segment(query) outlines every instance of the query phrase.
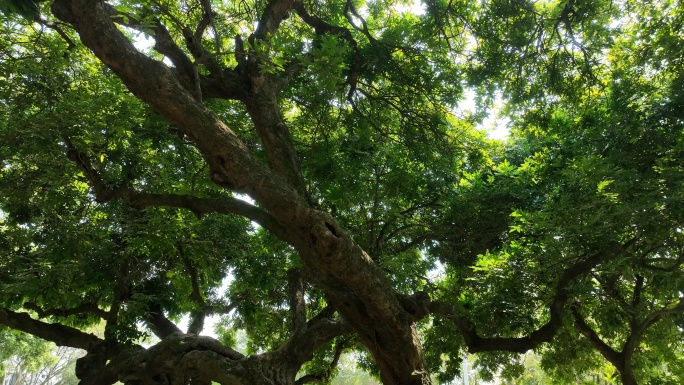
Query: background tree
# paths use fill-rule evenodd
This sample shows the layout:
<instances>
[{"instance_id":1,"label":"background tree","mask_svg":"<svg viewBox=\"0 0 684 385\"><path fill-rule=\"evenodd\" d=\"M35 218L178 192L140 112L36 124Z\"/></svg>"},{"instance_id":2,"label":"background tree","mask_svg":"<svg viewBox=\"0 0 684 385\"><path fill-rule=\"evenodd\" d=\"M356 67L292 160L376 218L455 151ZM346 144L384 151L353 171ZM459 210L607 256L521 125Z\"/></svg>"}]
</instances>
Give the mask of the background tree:
<instances>
[{"instance_id":1,"label":"background tree","mask_svg":"<svg viewBox=\"0 0 684 385\"><path fill-rule=\"evenodd\" d=\"M13 378L17 378L17 380L8 382L12 385L27 373L38 371L41 367L49 365L52 357L48 353L50 343L46 341L20 333L3 330L0 333L0 375L1 383L5 384L9 375L15 374Z\"/></svg>"},{"instance_id":2,"label":"background tree","mask_svg":"<svg viewBox=\"0 0 684 385\"><path fill-rule=\"evenodd\" d=\"M4 330L0 334L0 383L7 385L60 385L77 384L79 380L74 377L75 362L83 354L75 349L64 347L57 347L52 343L20 332Z\"/></svg>"},{"instance_id":3,"label":"background tree","mask_svg":"<svg viewBox=\"0 0 684 385\"><path fill-rule=\"evenodd\" d=\"M344 351L356 351L361 366L388 384L444 383L459 375L462 350L476 353L482 377L518 378L524 371L520 354L533 349L542 355L542 366L557 378L599 366L598 354L614 366L625 384L650 381L681 382L683 287L681 236L684 213L683 6L678 2L627 2L427 1L418 13L402 2L255 0L235 2L58 0L41 2L16 0L3 5L0 75L0 162L0 324L86 353L74 370L82 384L160 384L164 383L285 384L332 381ZM497 94L503 97L513 131L507 143L491 140L474 127L486 116ZM207 316L225 316L219 341L200 335ZM470 114L458 108L466 90L473 90L477 107ZM151 333L161 341L146 350L138 341ZM83 331L105 321L102 338ZM235 348L238 329L247 335L246 349ZM184 315L190 320L185 331L176 326Z\"/></svg>"}]
</instances>

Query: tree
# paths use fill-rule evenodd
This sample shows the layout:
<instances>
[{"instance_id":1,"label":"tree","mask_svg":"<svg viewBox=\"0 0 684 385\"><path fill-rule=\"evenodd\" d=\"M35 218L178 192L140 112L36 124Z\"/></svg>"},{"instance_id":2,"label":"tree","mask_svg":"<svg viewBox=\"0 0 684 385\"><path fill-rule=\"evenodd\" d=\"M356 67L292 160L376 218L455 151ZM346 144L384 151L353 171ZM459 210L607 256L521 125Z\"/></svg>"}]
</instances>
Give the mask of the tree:
<instances>
[{"instance_id":1,"label":"tree","mask_svg":"<svg viewBox=\"0 0 684 385\"><path fill-rule=\"evenodd\" d=\"M0 383L4 384L8 382L13 385L16 382L10 381L6 381L7 376L16 373L35 372L42 366L49 365L51 361L51 357L47 354L49 343L40 339L29 336L16 332L9 332L3 329L0 333Z\"/></svg>"},{"instance_id":2,"label":"tree","mask_svg":"<svg viewBox=\"0 0 684 385\"><path fill-rule=\"evenodd\" d=\"M53 344L41 339L20 332L3 330L0 334L0 377L0 384L7 385L41 385L45 384L56 385L77 384L78 382L73 375L75 360L80 357L80 353L75 349L64 347L57 348Z\"/></svg>"},{"instance_id":3,"label":"tree","mask_svg":"<svg viewBox=\"0 0 684 385\"><path fill-rule=\"evenodd\" d=\"M614 365L625 385L654 379L676 384L682 377L684 184L683 12L680 2L546 1L425 1L422 12L410 11L411 3L301 0L185 1L14 0L3 8L0 77L1 156L0 324L58 344L87 350L74 369L82 384L210 384L288 384L331 381L344 351L358 351L359 364L388 384L423 384L458 377L463 349L477 354L482 376L520 377L520 352L539 351L543 367L558 377L598 364L597 353ZM499 93L504 97L513 132L506 143L488 139L476 128ZM206 316L225 315L220 340L200 335ZM458 109L467 89L475 92L476 110L466 114ZM249 339L245 352L235 350L236 330L243 330ZM146 349L138 341L151 332L161 341ZM103 338L82 331L104 320ZM176 326L182 316L190 317L187 331Z\"/></svg>"}]
</instances>

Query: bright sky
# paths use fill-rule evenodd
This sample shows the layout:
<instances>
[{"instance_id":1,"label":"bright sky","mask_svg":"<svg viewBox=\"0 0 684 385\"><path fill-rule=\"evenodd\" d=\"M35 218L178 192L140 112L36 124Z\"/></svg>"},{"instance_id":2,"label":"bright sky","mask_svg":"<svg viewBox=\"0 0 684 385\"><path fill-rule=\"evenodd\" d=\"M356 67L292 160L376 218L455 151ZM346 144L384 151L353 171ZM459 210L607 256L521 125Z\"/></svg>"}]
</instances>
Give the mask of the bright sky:
<instances>
[{"instance_id":1,"label":"bright sky","mask_svg":"<svg viewBox=\"0 0 684 385\"><path fill-rule=\"evenodd\" d=\"M503 118L499 117L500 111L504 105L504 101L499 93L495 97L494 105L489 110L489 114L477 128L486 131L491 139L506 140L508 136L510 129L509 125L511 121L507 118ZM463 115L469 113L475 112L476 108L475 99L475 92L472 90L466 90L464 100L460 102L459 106L456 111L457 116Z\"/></svg>"}]
</instances>

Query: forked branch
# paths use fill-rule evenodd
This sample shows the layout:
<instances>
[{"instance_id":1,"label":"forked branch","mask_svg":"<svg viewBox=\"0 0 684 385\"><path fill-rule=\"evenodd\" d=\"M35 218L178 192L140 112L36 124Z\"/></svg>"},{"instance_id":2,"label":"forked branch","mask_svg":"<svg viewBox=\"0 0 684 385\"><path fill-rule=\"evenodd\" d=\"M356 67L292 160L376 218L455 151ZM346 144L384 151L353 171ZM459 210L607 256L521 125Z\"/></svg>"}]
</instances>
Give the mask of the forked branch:
<instances>
[{"instance_id":1,"label":"forked branch","mask_svg":"<svg viewBox=\"0 0 684 385\"><path fill-rule=\"evenodd\" d=\"M92 188L97 201L106 202L119 199L129 204L140 208L153 207L170 207L181 208L189 210L199 217L205 214L212 213L232 214L242 216L256 223L279 236L286 236L286 231L277 221L264 211L244 201L232 197L214 198L203 198L182 194L163 194L139 192L127 186L111 187L106 185L86 154L77 151L71 143L67 141L67 157L78 165L83 172Z\"/></svg>"}]
</instances>

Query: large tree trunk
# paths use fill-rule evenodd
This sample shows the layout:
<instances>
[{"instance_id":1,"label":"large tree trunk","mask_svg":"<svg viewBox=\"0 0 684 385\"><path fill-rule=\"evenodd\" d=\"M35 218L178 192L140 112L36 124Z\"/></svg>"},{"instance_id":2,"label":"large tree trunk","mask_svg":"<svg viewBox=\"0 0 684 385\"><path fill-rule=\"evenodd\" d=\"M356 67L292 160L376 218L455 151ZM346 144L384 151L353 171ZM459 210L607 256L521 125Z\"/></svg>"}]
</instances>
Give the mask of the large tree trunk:
<instances>
[{"instance_id":1,"label":"large tree trunk","mask_svg":"<svg viewBox=\"0 0 684 385\"><path fill-rule=\"evenodd\" d=\"M284 230L278 235L298 251L304 264L336 309L360 335L362 341L371 353L381 370L382 379L385 384L424 384L430 382L424 362L412 315L402 307L392 286L382 271L372 260L338 225L330 215L311 207L297 180L297 171L290 151L271 151L270 168L254 157L234 132L184 86L168 67L139 53L127 38L113 24L110 11L103 2L88 0L68 1L56 0L52 10L58 18L74 26L84 43L108 66L113 70L136 96L147 103L194 142L208 163L212 179L218 184L231 190L248 194L264 208ZM267 90L259 89L266 83L256 75L249 81L252 85L251 102L260 105L248 107L253 115L267 114L264 122L254 119L265 146L288 140L280 123L270 127L262 127L280 119L277 111L259 111L259 108L274 109L278 108Z\"/></svg>"},{"instance_id":2,"label":"large tree trunk","mask_svg":"<svg viewBox=\"0 0 684 385\"><path fill-rule=\"evenodd\" d=\"M630 364L626 364L620 371L620 377L622 381L623 385L637 385L637 382Z\"/></svg>"}]
</instances>

